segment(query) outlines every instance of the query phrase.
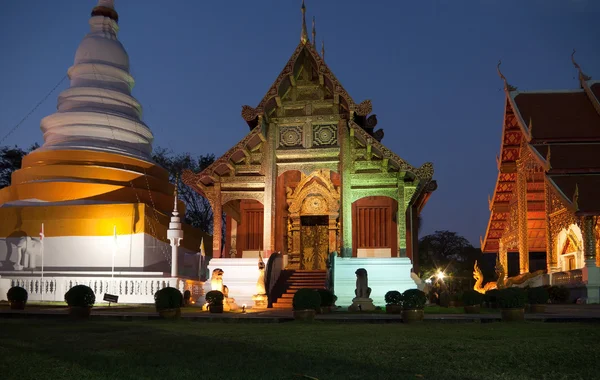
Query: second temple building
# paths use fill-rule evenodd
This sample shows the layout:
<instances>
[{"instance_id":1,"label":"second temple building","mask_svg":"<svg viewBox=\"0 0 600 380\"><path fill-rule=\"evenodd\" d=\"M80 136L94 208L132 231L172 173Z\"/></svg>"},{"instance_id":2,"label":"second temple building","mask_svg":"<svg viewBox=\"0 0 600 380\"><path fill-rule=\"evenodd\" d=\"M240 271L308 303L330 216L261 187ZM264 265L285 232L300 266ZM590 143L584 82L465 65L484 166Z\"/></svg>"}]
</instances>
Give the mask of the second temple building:
<instances>
[{"instance_id":1,"label":"second temple building","mask_svg":"<svg viewBox=\"0 0 600 380\"><path fill-rule=\"evenodd\" d=\"M415 168L383 145L383 129L377 129L377 120L369 100L356 103L337 79L325 62L325 49L316 50L314 25L311 42L307 33L304 7L300 42L265 96L256 107L242 106L242 116L251 131L211 165L199 173L186 172L182 180L209 200L215 215L211 268L223 268L230 283L237 276L242 283L245 264L249 272L255 274L257 259L279 251L282 257L282 269L322 272L333 268L331 281L340 305L348 304L354 296L356 269L367 268L373 298L383 298L384 293L393 289L402 291L416 286L410 271L417 266L418 216L437 184L433 179L433 166L430 162Z\"/></svg>"}]
</instances>

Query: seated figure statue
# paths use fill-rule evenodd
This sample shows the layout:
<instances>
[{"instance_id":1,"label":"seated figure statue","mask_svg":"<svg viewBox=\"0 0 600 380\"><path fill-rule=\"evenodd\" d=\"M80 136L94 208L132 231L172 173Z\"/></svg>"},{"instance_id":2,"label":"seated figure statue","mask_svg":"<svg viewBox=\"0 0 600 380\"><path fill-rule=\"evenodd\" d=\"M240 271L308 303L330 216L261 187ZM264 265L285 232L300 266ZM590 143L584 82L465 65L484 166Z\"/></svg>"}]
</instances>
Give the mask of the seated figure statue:
<instances>
[{"instance_id":1,"label":"seated figure statue","mask_svg":"<svg viewBox=\"0 0 600 380\"><path fill-rule=\"evenodd\" d=\"M366 269L360 267L355 273L357 277L356 282L356 287L355 294L357 298L369 298L372 289L368 285L368 275Z\"/></svg>"},{"instance_id":2,"label":"seated figure statue","mask_svg":"<svg viewBox=\"0 0 600 380\"><path fill-rule=\"evenodd\" d=\"M362 268L358 268L355 273L357 277L356 282L355 297L352 304L348 309L351 311L370 311L375 309L373 302L369 297L371 293L371 289L368 285L368 277L366 269Z\"/></svg>"}]
</instances>

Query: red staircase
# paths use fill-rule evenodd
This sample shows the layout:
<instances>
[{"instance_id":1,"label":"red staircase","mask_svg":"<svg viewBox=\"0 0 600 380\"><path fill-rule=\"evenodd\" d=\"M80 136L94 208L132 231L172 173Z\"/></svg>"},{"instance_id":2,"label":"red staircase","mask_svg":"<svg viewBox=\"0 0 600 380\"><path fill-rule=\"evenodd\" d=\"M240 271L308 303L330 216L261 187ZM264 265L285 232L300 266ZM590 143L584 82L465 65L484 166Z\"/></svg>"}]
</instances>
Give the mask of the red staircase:
<instances>
[{"instance_id":1,"label":"red staircase","mask_svg":"<svg viewBox=\"0 0 600 380\"><path fill-rule=\"evenodd\" d=\"M317 289L326 289L326 277L327 275L325 270L294 270L286 283L286 287L281 297L278 298L273 304L273 309L292 309L292 303L294 295L298 289L306 288Z\"/></svg>"}]
</instances>

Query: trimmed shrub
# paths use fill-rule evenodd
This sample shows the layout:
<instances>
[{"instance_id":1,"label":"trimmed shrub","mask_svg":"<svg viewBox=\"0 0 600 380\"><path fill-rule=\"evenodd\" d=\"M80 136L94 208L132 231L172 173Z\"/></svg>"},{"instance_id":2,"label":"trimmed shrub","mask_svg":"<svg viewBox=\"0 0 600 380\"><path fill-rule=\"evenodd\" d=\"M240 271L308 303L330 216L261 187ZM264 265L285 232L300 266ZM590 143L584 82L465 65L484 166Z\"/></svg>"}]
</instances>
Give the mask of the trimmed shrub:
<instances>
[{"instance_id":1,"label":"trimmed shrub","mask_svg":"<svg viewBox=\"0 0 600 380\"><path fill-rule=\"evenodd\" d=\"M28 299L28 295L27 290L23 288L18 286L14 286L9 289L7 293L7 298L9 302L14 302L25 303Z\"/></svg>"},{"instance_id":2,"label":"trimmed shrub","mask_svg":"<svg viewBox=\"0 0 600 380\"><path fill-rule=\"evenodd\" d=\"M472 290L467 290L463 292L462 297L462 301L465 307L466 306L473 306L480 305L483 301L484 295L476 291L471 289Z\"/></svg>"},{"instance_id":3,"label":"trimmed shrub","mask_svg":"<svg viewBox=\"0 0 600 380\"><path fill-rule=\"evenodd\" d=\"M567 288L563 286L550 286L548 289L549 296L552 303L554 304L567 303L569 299L570 294L570 290Z\"/></svg>"},{"instance_id":4,"label":"trimmed shrub","mask_svg":"<svg viewBox=\"0 0 600 380\"><path fill-rule=\"evenodd\" d=\"M524 289L516 287L512 287L510 288L500 289L497 296L499 306L504 309L516 308L519 309L525 307L526 299L526 293Z\"/></svg>"},{"instance_id":5,"label":"trimmed shrub","mask_svg":"<svg viewBox=\"0 0 600 380\"><path fill-rule=\"evenodd\" d=\"M316 310L320 307L321 303L321 299L319 293L314 289L310 289L304 288L299 290L294 294L293 301L293 310Z\"/></svg>"},{"instance_id":6,"label":"trimmed shrub","mask_svg":"<svg viewBox=\"0 0 600 380\"><path fill-rule=\"evenodd\" d=\"M317 291L320 297L320 306L323 307L329 307L334 305L334 295L330 290L326 289L317 289Z\"/></svg>"},{"instance_id":7,"label":"trimmed shrub","mask_svg":"<svg viewBox=\"0 0 600 380\"><path fill-rule=\"evenodd\" d=\"M94 293L92 289L85 285L76 285L67 291L65 295L65 300L69 307L92 307L95 303L96 298Z\"/></svg>"},{"instance_id":8,"label":"trimmed shrub","mask_svg":"<svg viewBox=\"0 0 600 380\"><path fill-rule=\"evenodd\" d=\"M491 289L493 290L488 290L484 295L484 302L488 304L490 306L494 305L498 303L498 294L499 290L497 289Z\"/></svg>"},{"instance_id":9,"label":"trimmed shrub","mask_svg":"<svg viewBox=\"0 0 600 380\"><path fill-rule=\"evenodd\" d=\"M183 297L181 293L178 289L171 287L166 287L157 291L154 296L155 304L157 311L171 309L176 309L181 307L183 301Z\"/></svg>"},{"instance_id":10,"label":"trimmed shrub","mask_svg":"<svg viewBox=\"0 0 600 380\"><path fill-rule=\"evenodd\" d=\"M402 303L403 309L407 310L412 309L423 309L425 305L427 299L425 294L423 291L416 289L410 289L405 291L402 295Z\"/></svg>"},{"instance_id":11,"label":"trimmed shrub","mask_svg":"<svg viewBox=\"0 0 600 380\"><path fill-rule=\"evenodd\" d=\"M189 305L191 297L191 292L189 290L185 290L183 296L183 303L185 306Z\"/></svg>"},{"instance_id":12,"label":"trimmed shrub","mask_svg":"<svg viewBox=\"0 0 600 380\"><path fill-rule=\"evenodd\" d=\"M537 304L547 304L550 297L548 290L544 287L541 286L539 287L528 288L527 293L528 303L532 305Z\"/></svg>"},{"instance_id":13,"label":"trimmed shrub","mask_svg":"<svg viewBox=\"0 0 600 380\"><path fill-rule=\"evenodd\" d=\"M439 298L439 305L443 307L449 307L451 299L451 296L449 292L445 291L444 291L440 293Z\"/></svg>"},{"instance_id":14,"label":"trimmed shrub","mask_svg":"<svg viewBox=\"0 0 600 380\"><path fill-rule=\"evenodd\" d=\"M222 305L224 300L224 296L223 293L217 290L212 290L207 293L205 297L206 301L209 305Z\"/></svg>"},{"instance_id":15,"label":"trimmed shrub","mask_svg":"<svg viewBox=\"0 0 600 380\"><path fill-rule=\"evenodd\" d=\"M399 291L393 290L392 291L388 291L385 295L385 301L387 305L401 305L402 303L402 295Z\"/></svg>"}]
</instances>

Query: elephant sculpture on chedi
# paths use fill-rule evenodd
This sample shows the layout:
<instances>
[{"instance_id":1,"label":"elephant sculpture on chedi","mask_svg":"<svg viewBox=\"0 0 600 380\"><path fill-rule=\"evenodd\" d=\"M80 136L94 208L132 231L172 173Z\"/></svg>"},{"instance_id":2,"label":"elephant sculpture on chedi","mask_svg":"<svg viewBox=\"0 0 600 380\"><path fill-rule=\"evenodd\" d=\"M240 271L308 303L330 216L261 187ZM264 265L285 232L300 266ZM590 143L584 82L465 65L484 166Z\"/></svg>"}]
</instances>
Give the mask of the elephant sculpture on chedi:
<instances>
[{"instance_id":1,"label":"elephant sculpture on chedi","mask_svg":"<svg viewBox=\"0 0 600 380\"><path fill-rule=\"evenodd\" d=\"M9 236L5 238L6 248L6 255L4 259L0 264L3 270L8 270L12 269L20 271L25 268L30 269L36 268L37 264L37 259L41 253L41 242L39 238L33 238L29 236ZM7 267L12 264L12 268Z\"/></svg>"}]
</instances>

